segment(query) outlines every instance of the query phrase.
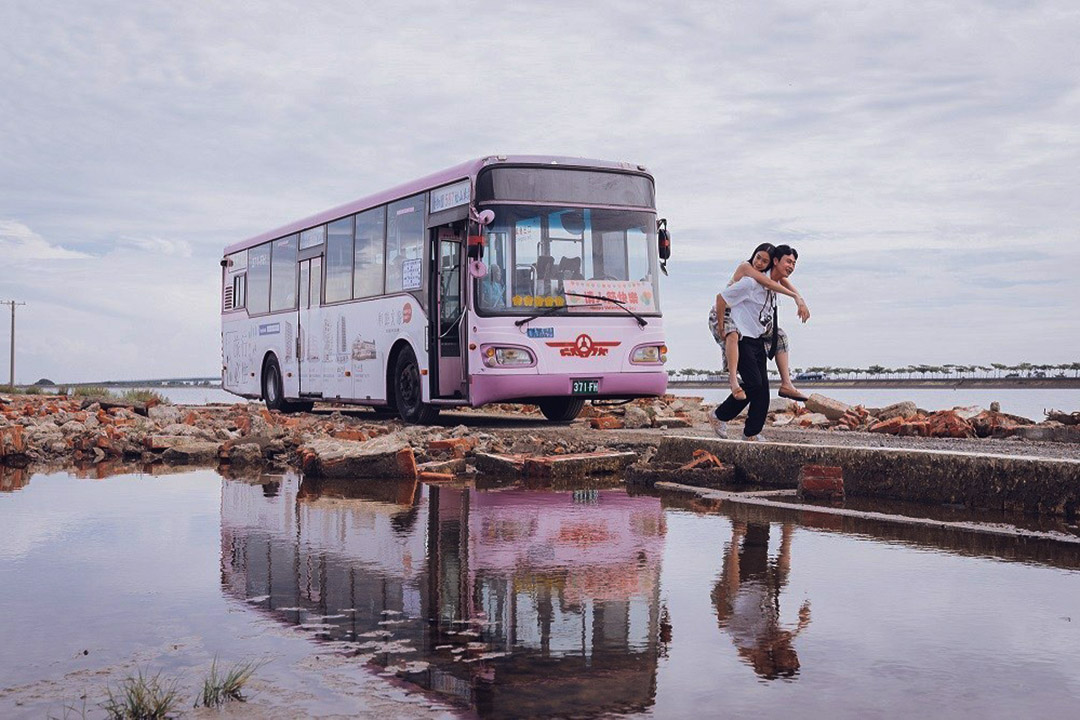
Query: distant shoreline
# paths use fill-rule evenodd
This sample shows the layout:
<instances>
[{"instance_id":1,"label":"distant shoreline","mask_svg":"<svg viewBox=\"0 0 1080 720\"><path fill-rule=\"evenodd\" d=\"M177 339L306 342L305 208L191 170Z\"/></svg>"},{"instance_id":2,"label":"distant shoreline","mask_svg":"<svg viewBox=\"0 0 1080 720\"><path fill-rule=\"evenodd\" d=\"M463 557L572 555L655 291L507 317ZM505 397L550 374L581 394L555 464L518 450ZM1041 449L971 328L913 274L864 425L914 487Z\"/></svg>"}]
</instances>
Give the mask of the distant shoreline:
<instances>
[{"instance_id":1,"label":"distant shoreline","mask_svg":"<svg viewBox=\"0 0 1080 720\"><path fill-rule=\"evenodd\" d=\"M795 385L801 389L815 390L819 388L912 389L1080 389L1080 378L979 378L977 379L910 379L888 380L875 379L857 380L821 380L815 381L795 380ZM669 379L668 384L669 388L703 389L726 388L726 380L714 381L686 381ZM778 385L779 379L770 378L770 384Z\"/></svg>"}]
</instances>

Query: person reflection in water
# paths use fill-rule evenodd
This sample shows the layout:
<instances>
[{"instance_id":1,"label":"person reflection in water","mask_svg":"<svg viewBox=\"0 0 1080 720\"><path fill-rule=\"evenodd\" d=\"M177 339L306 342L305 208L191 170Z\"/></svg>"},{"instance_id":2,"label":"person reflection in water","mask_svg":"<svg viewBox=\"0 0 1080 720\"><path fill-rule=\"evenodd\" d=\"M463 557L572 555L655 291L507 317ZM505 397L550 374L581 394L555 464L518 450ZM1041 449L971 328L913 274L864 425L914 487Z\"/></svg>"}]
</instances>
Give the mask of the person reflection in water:
<instances>
[{"instance_id":1,"label":"person reflection in water","mask_svg":"<svg viewBox=\"0 0 1080 720\"><path fill-rule=\"evenodd\" d=\"M800 665L793 643L794 639L810 623L810 606L808 600L799 608L797 626L791 630L781 627L779 601L782 588L786 585L790 564L790 546L794 526L784 523L778 557L771 561L768 550L770 525L765 523L749 523L734 521L733 536L725 556L721 575L711 595L720 627L730 634L740 657L751 665L759 676L769 680L797 675Z\"/></svg>"}]
</instances>

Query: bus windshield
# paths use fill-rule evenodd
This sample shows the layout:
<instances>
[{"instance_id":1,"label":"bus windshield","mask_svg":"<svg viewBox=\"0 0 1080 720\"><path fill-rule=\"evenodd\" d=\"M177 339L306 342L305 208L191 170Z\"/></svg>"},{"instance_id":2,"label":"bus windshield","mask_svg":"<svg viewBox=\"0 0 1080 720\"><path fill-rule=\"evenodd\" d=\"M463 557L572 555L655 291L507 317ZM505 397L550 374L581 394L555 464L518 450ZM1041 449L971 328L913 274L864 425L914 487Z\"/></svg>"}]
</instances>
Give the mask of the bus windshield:
<instances>
[{"instance_id":1,"label":"bus windshield","mask_svg":"<svg viewBox=\"0 0 1080 720\"><path fill-rule=\"evenodd\" d=\"M599 313L626 314L620 308L601 299L609 297L635 312L644 315L659 314L656 262L656 221L654 212L647 211L524 205L493 205L495 220L484 228L485 259L489 273L477 281L475 297L479 311L484 314L521 315L548 308L565 308L552 313Z\"/></svg>"}]
</instances>

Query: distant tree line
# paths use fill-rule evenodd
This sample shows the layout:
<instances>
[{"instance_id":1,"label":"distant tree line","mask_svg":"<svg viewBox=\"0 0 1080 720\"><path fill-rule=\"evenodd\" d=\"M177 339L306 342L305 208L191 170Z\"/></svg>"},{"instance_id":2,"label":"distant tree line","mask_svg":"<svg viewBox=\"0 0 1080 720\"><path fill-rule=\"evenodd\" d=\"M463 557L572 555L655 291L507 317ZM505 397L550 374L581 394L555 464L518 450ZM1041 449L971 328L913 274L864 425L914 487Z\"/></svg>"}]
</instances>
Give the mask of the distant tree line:
<instances>
[{"instance_id":1,"label":"distant tree line","mask_svg":"<svg viewBox=\"0 0 1080 720\"><path fill-rule=\"evenodd\" d=\"M816 366L792 369L793 376L804 374L818 374L830 379L856 380L947 379L992 379L1014 377L1030 378L1067 377L1080 378L1080 362L1057 364L1042 364L1023 362L1016 364L992 363L988 365L965 365L955 364L933 365L913 365L891 368L876 364L865 368L857 368L826 366ZM720 370L685 368L678 370L668 369L669 378L690 381L706 381L725 376Z\"/></svg>"}]
</instances>

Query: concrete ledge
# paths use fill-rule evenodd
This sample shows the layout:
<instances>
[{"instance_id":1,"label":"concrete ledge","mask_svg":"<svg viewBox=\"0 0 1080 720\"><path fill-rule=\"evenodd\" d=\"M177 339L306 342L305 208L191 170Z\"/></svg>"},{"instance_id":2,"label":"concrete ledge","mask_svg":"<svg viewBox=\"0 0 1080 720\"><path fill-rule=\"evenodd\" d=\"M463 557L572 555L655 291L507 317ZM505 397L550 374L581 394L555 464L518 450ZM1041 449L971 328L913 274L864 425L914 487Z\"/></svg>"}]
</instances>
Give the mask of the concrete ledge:
<instances>
[{"instance_id":1,"label":"concrete ledge","mask_svg":"<svg viewBox=\"0 0 1080 720\"><path fill-rule=\"evenodd\" d=\"M964 504L970 507L1053 515L1074 518L1080 509L1080 461L926 450L775 443L754 443L710 438L670 437L664 439L652 459L653 463L683 463L692 459L694 449L705 449L736 468L735 482L785 488L796 488L800 469L807 464L842 466L847 496L881 497L920 502Z\"/></svg>"}]
</instances>

